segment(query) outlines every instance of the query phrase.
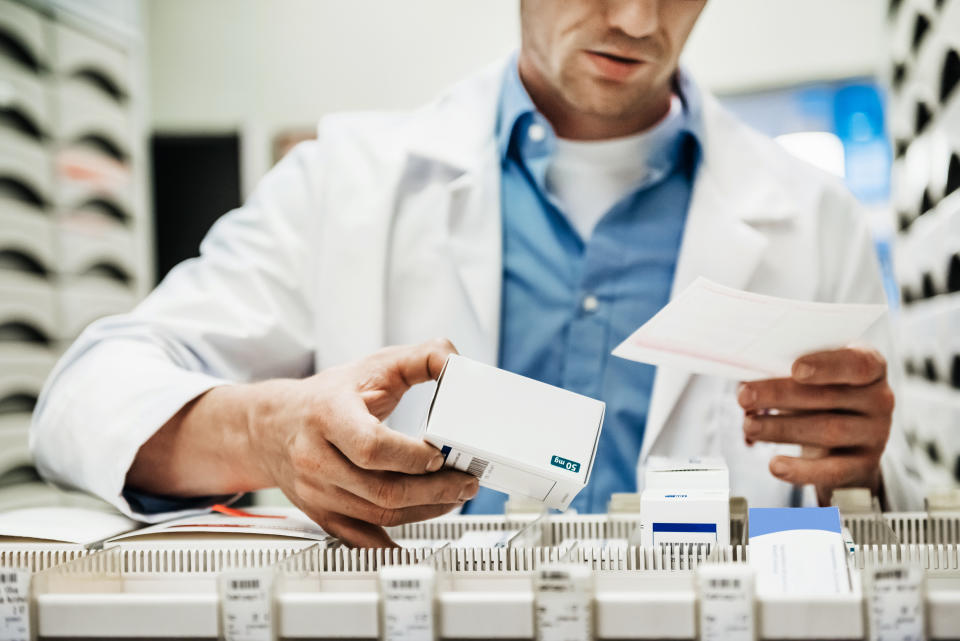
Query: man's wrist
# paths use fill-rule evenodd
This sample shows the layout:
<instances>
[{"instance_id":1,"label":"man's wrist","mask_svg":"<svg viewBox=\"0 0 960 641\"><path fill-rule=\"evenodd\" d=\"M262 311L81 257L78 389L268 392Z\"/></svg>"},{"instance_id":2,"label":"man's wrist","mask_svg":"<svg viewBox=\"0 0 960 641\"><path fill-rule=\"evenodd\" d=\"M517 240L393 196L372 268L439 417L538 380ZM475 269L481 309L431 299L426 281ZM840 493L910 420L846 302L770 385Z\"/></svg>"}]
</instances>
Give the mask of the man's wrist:
<instances>
[{"instance_id":1,"label":"man's wrist","mask_svg":"<svg viewBox=\"0 0 960 641\"><path fill-rule=\"evenodd\" d=\"M212 389L201 400L208 405L207 419L221 423L224 439L221 454L223 467L232 471L231 475L234 479L235 491L243 492L272 486L272 479L265 468L260 451L262 447L257 438L257 425L266 415L267 395L261 388L262 383L243 383L220 386Z\"/></svg>"}]
</instances>

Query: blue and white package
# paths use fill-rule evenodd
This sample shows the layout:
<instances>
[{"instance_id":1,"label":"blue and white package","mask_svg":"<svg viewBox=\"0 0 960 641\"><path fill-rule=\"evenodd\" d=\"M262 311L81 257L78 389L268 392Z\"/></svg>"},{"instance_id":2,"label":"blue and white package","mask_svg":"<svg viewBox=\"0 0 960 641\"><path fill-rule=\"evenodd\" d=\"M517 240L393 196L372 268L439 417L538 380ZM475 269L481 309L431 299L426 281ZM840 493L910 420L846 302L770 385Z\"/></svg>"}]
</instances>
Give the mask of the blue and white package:
<instances>
[{"instance_id":1,"label":"blue and white package","mask_svg":"<svg viewBox=\"0 0 960 641\"><path fill-rule=\"evenodd\" d=\"M641 544L646 547L705 545L726 545L730 544L729 475L725 462L719 458L704 458L674 459L652 456L647 461L640 504L641 522Z\"/></svg>"},{"instance_id":2,"label":"blue and white package","mask_svg":"<svg viewBox=\"0 0 960 641\"><path fill-rule=\"evenodd\" d=\"M835 507L819 508L750 508L748 514L749 548L749 561L756 571L757 592L761 595L826 595L850 593L853 589L848 569L839 510Z\"/></svg>"}]
</instances>

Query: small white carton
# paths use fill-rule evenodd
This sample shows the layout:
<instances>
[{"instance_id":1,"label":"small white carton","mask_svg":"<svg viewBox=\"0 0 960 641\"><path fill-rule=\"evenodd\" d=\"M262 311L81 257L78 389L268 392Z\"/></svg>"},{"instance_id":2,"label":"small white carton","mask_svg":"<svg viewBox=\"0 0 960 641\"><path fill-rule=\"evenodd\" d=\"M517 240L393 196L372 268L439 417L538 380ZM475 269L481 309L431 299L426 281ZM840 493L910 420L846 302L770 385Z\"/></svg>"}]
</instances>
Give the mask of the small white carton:
<instances>
[{"instance_id":1,"label":"small white carton","mask_svg":"<svg viewBox=\"0 0 960 641\"><path fill-rule=\"evenodd\" d=\"M603 402L468 359L458 355L450 355L441 373L423 430L423 438L443 452L446 467L458 469L478 477L483 487L536 500L551 508L565 509L589 480L602 426L605 406Z\"/></svg>"},{"instance_id":2,"label":"small white carton","mask_svg":"<svg viewBox=\"0 0 960 641\"><path fill-rule=\"evenodd\" d=\"M730 545L729 474L725 462L719 458L672 459L661 457L649 457L645 476L645 486L641 494L641 545L650 547L699 544Z\"/></svg>"}]
</instances>

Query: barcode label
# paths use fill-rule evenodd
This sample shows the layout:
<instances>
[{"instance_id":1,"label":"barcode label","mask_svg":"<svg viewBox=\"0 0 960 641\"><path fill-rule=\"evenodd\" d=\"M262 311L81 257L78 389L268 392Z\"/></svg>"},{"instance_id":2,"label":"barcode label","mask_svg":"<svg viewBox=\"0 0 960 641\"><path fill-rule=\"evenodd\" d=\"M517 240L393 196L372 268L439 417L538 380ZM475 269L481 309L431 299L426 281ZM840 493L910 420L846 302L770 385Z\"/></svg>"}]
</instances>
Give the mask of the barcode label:
<instances>
[{"instance_id":1,"label":"barcode label","mask_svg":"<svg viewBox=\"0 0 960 641\"><path fill-rule=\"evenodd\" d=\"M260 579L244 579L242 580L232 580L230 586L232 590L256 590L260 588Z\"/></svg>"},{"instance_id":2,"label":"barcode label","mask_svg":"<svg viewBox=\"0 0 960 641\"><path fill-rule=\"evenodd\" d=\"M754 596L755 592L753 569L743 564L701 565L697 571L697 587L699 606L699 617L700 637L701 641L754 641L757 637Z\"/></svg>"},{"instance_id":3,"label":"barcode label","mask_svg":"<svg viewBox=\"0 0 960 641\"><path fill-rule=\"evenodd\" d=\"M593 638L593 581L592 572L589 567L572 565L543 568L534 575L535 614L536 638L540 641L588 641Z\"/></svg>"},{"instance_id":4,"label":"barcode label","mask_svg":"<svg viewBox=\"0 0 960 641\"><path fill-rule=\"evenodd\" d=\"M380 568L381 615L380 638L386 641L434 641L436 634L434 602L435 590L435 570L426 566L388 566Z\"/></svg>"},{"instance_id":5,"label":"barcode label","mask_svg":"<svg viewBox=\"0 0 960 641\"><path fill-rule=\"evenodd\" d=\"M30 627L29 604L31 575L29 570L14 568L0 568L0 641L30 641L31 634Z\"/></svg>"},{"instance_id":6,"label":"barcode label","mask_svg":"<svg viewBox=\"0 0 960 641\"><path fill-rule=\"evenodd\" d=\"M874 641L893 639L901 641L920 641L925 638L923 569L917 564L899 564L871 568L867 571L866 592L869 629L869 640Z\"/></svg>"},{"instance_id":7,"label":"barcode label","mask_svg":"<svg viewBox=\"0 0 960 641\"><path fill-rule=\"evenodd\" d=\"M272 585L273 574L262 571L231 571L221 574L219 578L221 637L227 641L269 641L273 640Z\"/></svg>"},{"instance_id":8,"label":"barcode label","mask_svg":"<svg viewBox=\"0 0 960 641\"><path fill-rule=\"evenodd\" d=\"M481 459L475 456L471 461L467 468L466 473L474 476L478 478L482 477L489 464L488 460Z\"/></svg>"}]
</instances>

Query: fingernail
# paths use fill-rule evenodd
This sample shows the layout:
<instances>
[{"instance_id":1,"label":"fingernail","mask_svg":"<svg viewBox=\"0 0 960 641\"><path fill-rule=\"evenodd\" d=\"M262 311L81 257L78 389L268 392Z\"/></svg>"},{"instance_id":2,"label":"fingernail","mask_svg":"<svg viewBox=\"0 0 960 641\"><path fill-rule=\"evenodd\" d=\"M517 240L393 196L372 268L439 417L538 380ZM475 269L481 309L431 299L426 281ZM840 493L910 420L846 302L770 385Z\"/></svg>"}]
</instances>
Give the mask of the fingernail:
<instances>
[{"instance_id":1,"label":"fingernail","mask_svg":"<svg viewBox=\"0 0 960 641\"><path fill-rule=\"evenodd\" d=\"M754 437L758 435L760 431L760 423L756 419L748 417L744 423L744 433L749 437Z\"/></svg>"},{"instance_id":2,"label":"fingernail","mask_svg":"<svg viewBox=\"0 0 960 641\"><path fill-rule=\"evenodd\" d=\"M480 486L476 480L473 480L473 481L464 486L461 490L458 499L461 501L472 499L477 493Z\"/></svg>"},{"instance_id":3,"label":"fingernail","mask_svg":"<svg viewBox=\"0 0 960 641\"><path fill-rule=\"evenodd\" d=\"M756 391L747 385L742 383L738 387L738 401L741 406L748 406L753 404L756 400Z\"/></svg>"},{"instance_id":4,"label":"fingernail","mask_svg":"<svg viewBox=\"0 0 960 641\"><path fill-rule=\"evenodd\" d=\"M811 378L815 372L814 366L807 363L798 363L794 369L794 379L803 380Z\"/></svg>"},{"instance_id":5,"label":"fingernail","mask_svg":"<svg viewBox=\"0 0 960 641\"><path fill-rule=\"evenodd\" d=\"M775 476L781 477L785 475L788 471L788 467L786 463L782 461L778 460L771 463L771 471Z\"/></svg>"},{"instance_id":6,"label":"fingernail","mask_svg":"<svg viewBox=\"0 0 960 641\"><path fill-rule=\"evenodd\" d=\"M444 462L444 458L441 454L437 454L431 459L426 468L428 472L434 472L440 469Z\"/></svg>"}]
</instances>

